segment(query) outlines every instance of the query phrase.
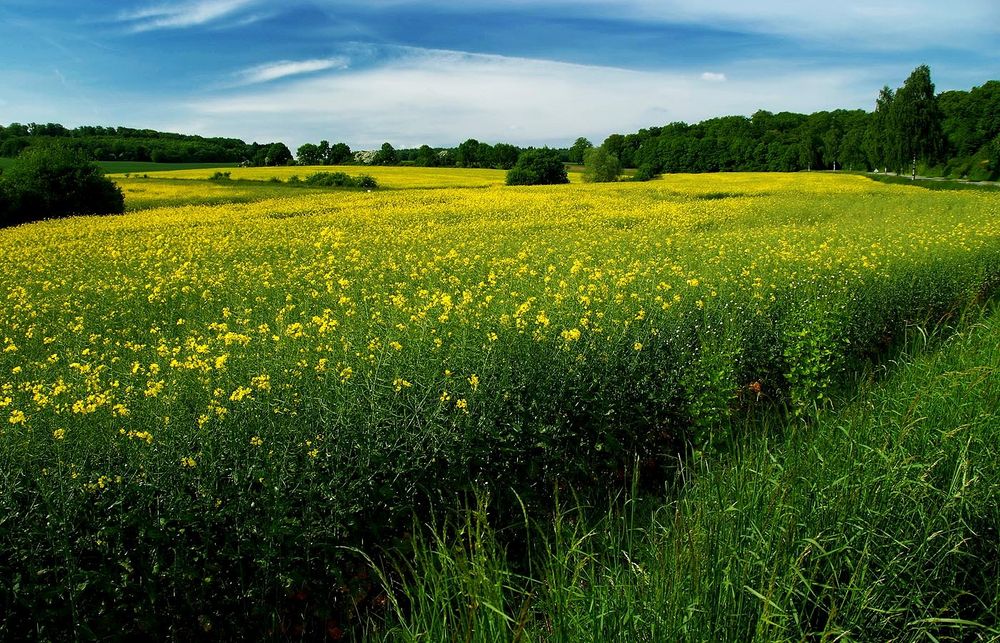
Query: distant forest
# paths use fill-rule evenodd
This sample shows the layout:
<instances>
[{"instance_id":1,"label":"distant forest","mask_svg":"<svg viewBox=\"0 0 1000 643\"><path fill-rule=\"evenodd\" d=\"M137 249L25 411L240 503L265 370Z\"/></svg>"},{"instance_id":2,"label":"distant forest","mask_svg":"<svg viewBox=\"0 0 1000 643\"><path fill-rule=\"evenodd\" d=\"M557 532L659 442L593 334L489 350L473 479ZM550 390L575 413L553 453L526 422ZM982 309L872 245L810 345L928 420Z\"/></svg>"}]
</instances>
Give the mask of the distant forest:
<instances>
[{"instance_id":1,"label":"distant forest","mask_svg":"<svg viewBox=\"0 0 1000 643\"><path fill-rule=\"evenodd\" d=\"M618 157L623 166L640 168L640 174L728 171L789 171L825 169L871 170L910 173L914 168L923 175L964 177L974 180L995 179L1000 173L1000 81L990 81L969 91L950 91L935 95L928 66L917 67L900 89L882 88L873 111L853 110L824 111L808 115L785 112L758 111L750 117L732 116L710 119L697 124L674 123L629 134L613 134L605 140L602 147Z\"/></svg>"},{"instance_id":2,"label":"distant forest","mask_svg":"<svg viewBox=\"0 0 1000 643\"><path fill-rule=\"evenodd\" d=\"M1000 81L990 81L969 91L950 91L935 95L929 67L920 65L895 91L886 85L879 93L872 112L861 110L822 111L811 114L759 111L750 116L725 116L691 124L679 122L626 134L612 134L600 145L625 167L638 168L639 179L662 173L732 171L787 171L833 169L888 171L984 180L1000 178ZM32 145L58 144L77 149L99 161L208 162L241 163L248 165L285 165L297 163L305 165L355 164L512 168L523 149L506 143L489 144L472 138L453 148L396 149L386 142L379 150L353 151L344 143L307 143L299 147L295 157L284 143L249 144L234 138L210 138L129 128L87 126L69 129L57 124L0 125L0 157L13 157ZM580 163L593 143L580 137L572 146L558 151L565 162Z\"/></svg>"},{"instance_id":3,"label":"distant forest","mask_svg":"<svg viewBox=\"0 0 1000 643\"><path fill-rule=\"evenodd\" d=\"M81 151L94 160L178 163L233 163L246 162L259 165L283 165L292 157L284 143L248 144L239 139L215 137L209 138L199 136L160 132L155 130L120 127L85 126L69 129L59 124L27 124L13 123L7 126L0 125L0 157L15 157L29 147L55 145Z\"/></svg>"}]
</instances>

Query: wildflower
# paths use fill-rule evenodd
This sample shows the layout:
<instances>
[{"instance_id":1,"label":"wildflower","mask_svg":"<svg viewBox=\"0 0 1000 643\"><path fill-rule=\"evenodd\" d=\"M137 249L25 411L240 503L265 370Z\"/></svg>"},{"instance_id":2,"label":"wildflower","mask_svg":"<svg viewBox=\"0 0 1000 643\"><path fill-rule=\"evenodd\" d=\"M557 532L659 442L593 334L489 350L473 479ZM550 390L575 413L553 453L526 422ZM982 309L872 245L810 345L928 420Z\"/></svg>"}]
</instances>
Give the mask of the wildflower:
<instances>
[{"instance_id":1,"label":"wildflower","mask_svg":"<svg viewBox=\"0 0 1000 643\"><path fill-rule=\"evenodd\" d=\"M567 330L563 330L561 334L562 338L567 342L571 342L578 341L581 337L581 331L577 328Z\"/></svg>"},{"instance_id":2,"label":"wildflower","mask_svg":"<svg viewBox=\"0 0 1000 643\"><path fill-rule=\"evenodd\" d=\"M60 441L64 439L66 434L66 430L64 428L60 428L53 431L53 439Z\"/></svg>"}]
</instances>

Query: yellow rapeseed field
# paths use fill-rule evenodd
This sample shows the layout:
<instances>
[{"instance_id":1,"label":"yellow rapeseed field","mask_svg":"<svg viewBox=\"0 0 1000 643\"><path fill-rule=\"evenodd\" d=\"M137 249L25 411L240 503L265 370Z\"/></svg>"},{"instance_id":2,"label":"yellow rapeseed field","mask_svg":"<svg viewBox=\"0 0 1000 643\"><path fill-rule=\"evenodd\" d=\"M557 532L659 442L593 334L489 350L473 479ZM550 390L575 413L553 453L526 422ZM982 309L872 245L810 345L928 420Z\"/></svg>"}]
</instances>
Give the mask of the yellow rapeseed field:
<instances>
[{"instance_id":1,"label":"yellow rapeseed field","mask_svg":"<svg viewBox=\"0 0 1000 643\"><path fill-rule=\"evenodd\" d=\"M800 413L822 404L842 374L914 322L937 319L1000 282L1000 195L977 192L933 192L832 174L670 176L656 182L508 188L498 185L500 174L396 168L374 170L388 187L465 184L480 173L485 187L316 192L280 186L268 199L206 206L198 201L260 199L255 185L121 177L132 208L171 204L118 216L57 219L0 231L0 524L6 519L9 547L0 558L0 574L61 615L66 591L87 614L153 605L187 615L190 605L209 605L221 615L325 586L335 613L354 613L359 563L351 548L373 551L403 533L426 498L447 502L473 482L485 489L514 489L529 502L554 483L580 485L617 479L632 462L663 462L685 447L712 448L730 414L763 401L787 402Z\"/></svg>"},{"instance_id":2,"label":"yellow rapeseed field","mask_svg":"<svg viewBox=\"0 0 1000 643\"><path fill-rule=\"evenodd\" d=\"M375 402L407 397L412 412L432 417L481 413L483 397L503 396L514 366L551 369L598 368L635 354L669 342L698 319L713 320L730 330L761 327L757 320L818 303L817 319L849 314L823 308L822 302L862 302L901 280L976 280L1000 248L999 198L990 194L934 193L873 183L859 177L817 174L684 176L655 182L551 187L315 194L236 205L171 207L115 217L51 221L0 232L4 261L0 271L0 412L4 417L0 440L31 445L59 433L62 445L99 435L113 441L135 430L169 442L198 451L198 429L237 427L263 439L278 417L321 414L330 424L377 421ZM920 276L944 260L968 267L969 274Z\"/></svg>"},{"instance_id":3,"label":"yellow rapeseed field","mask_svg":"<svg viewBox=\"0 0 1000 643\"><path fill-rule=\"evenodd\" d=\"M342 172L352 176L366 174L374 177L380 186L388 188L486 187L504 184L506 172L502 170L454 168L425 168L394 166L289 166L277 167L224 168L234 180L240 179L266 181L274 177L284 181L293 176L303 179L312 174L323 172ZM219 170L215 169L190 169L147 173L150 178L208 179Z\"/></svg>"}]
</instances>

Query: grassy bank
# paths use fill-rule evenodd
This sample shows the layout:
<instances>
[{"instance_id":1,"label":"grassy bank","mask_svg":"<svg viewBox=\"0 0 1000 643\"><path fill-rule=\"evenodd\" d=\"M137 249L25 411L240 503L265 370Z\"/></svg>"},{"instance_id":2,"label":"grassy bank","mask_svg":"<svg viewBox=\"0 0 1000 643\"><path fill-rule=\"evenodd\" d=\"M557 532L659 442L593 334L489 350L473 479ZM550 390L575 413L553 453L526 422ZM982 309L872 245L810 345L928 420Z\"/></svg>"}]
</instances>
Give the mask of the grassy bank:
<instances>
[{"instance_id":1,"label":"grassy bank","mask_svg":"<svg viewBox=\"0 0 1000 643\"><path fill-rule=\"evenodd\" d=\"M1000 314L995 306L980 319L965 320L961 332L944 340L933 336L928 351L914 332L912 350L893 363L887 380L862 382L860 392L840 410L821 413L814 422L755 428L733 452L696 460L683 466L673 491L663 500L636 497L599 515L569 499L554 515L496 528L483 505L450 520L415 524L417 536L385 578L395 578L397 597L384 599L390 607L387 622L372 629L371 640L402 641L777 641L832 640L956 641L995 640L1000 634L1000 511L996 500L1000 493ZM527 542L528 553L508 545Z\"/></svg>"}]
</instances>

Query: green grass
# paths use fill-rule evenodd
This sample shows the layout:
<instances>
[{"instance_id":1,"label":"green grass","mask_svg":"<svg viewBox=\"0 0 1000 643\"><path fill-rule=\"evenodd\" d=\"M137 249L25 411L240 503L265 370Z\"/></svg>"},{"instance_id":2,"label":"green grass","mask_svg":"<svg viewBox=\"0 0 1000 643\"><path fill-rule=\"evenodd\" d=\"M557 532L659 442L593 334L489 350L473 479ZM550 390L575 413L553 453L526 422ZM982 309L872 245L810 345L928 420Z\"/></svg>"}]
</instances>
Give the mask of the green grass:
<instances>
[{"instance_id":1,"label":"green grass","mask_svg":"<svg viewBox=\"0 0 1000 643\"><path fill-rule=\"evenodd\" d=\"M544 517L494 528L485 503L427 526L416 522L411 548L394 552L395 565L375 569L394 585L387 621L369 632L370 640L401 641L885 641L996 640L1000 635L1000 467L1000 313L995 305L990 313L962 324L962 331L945 339L931 337L938 350L925 350L923 336L912 332L910 351L889 365L890 377L863 379L858 395L841 409L820 414L812 424L745 425L756 433L733 453L691 460L680 469L674 490L664 498L634 497L599 514L573 501Z\"/></svg>"},{"instance_id":2,"label":"green grass","mask_svg":"<svg viewBox=\"0 0 1000 643\"><path fill-rule=\"evenodd\" d=\"M864 173L857 173L879 182L894 185L906 185L919 187L931 190L943 191L962 190L995 191L1000 191L1000 185L996 184L971 182L961 180L941 179L918 179L912 180L906 176Z\"/></svg>"}]
</instances>

